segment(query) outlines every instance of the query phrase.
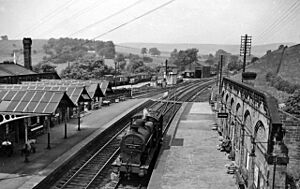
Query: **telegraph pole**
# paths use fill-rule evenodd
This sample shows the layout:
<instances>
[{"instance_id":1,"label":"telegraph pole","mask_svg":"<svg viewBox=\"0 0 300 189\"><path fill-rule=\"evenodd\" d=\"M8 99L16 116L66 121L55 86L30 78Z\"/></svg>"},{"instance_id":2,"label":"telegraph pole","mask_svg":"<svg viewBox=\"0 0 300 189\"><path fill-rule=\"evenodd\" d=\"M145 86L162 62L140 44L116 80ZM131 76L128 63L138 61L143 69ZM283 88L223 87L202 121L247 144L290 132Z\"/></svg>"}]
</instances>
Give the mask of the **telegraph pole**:
<instances>
[{"instance_id":1,"label":"telegraph pole","mask_svg":"<svg viewBox=\"0 0 300 189\"><path fill-rule=\"evenodd\" d=\"M223 67L224 55L220 55L220 59L219 74L220 74L219 77L219 94L221 94L222 84L222 71Z\"/></svg>"},{"instance_id":2,"label":"telegraph pole","mask_svg":"<svg viewBox=\"0 0 300 189\"><path fill-rule=\"evenodd\" d=\"M252 36L248 36L246 33L245 36L241 36L241 41L240 52L240 56L243 56L243 74L245 71L246 61L247 55L250 56L251 52L251 46ZM242 77L242 81L243 83L243 79Z\"/></svg>"},{"instance_id":3,"label":"telegraph pole","mask_svg":"<svg viewBox=\"0 0 300 189\"><path fill-rule=\"evenodd\" d=\"M168 60L166 58L165 62L165 66L166 74L166 79L167 77L168 70L167 72L168 66Z\"/></svg>"}]
</instances>

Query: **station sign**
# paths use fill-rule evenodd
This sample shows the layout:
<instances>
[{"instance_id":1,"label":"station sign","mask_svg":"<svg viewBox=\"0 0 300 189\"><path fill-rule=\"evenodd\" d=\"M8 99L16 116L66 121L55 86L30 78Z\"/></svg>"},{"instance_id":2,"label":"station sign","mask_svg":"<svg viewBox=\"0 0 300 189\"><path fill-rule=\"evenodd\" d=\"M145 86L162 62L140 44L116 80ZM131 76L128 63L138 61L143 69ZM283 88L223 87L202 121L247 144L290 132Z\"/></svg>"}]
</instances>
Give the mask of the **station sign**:
<instances>
[{"instance_id":1,"label":"station sign","mask_svg":"<svg viewBox=\"0 0 300 189\"><path fill-rule=\"evenodd\" d=\"M228 118L228 113L218 113L217 116L219 118Z\"/></svg>"}]
</instances>

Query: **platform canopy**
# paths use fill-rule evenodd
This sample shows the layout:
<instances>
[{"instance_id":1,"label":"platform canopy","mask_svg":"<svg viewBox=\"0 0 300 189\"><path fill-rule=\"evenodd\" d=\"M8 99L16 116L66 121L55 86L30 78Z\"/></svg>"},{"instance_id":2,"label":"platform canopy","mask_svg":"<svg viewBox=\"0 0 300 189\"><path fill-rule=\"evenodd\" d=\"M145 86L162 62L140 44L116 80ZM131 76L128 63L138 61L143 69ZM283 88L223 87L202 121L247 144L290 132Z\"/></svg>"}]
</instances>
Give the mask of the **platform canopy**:
<instances>
[{"instance_id":1,"label":"platform canopy","mask_svg":"<svg viewBox=\"0 0 300 189\"><path fill-rule=\"evenodd\" d=\"M60 103L64 103L65 106L71 107L75 107L75 105L69 97L64 91L53 91L31 90L24 90L4 89L0 89L0 112L3 113L15 113L15 114L19 113L23 114L25 113L44 114L54 114L57 108Z\"/></svg>"},{"instance_id":2,"label":"platform canopy","mask_svg":"<svg viewBox=\"0 0 300 189\"><path fill-rule=\"evenodd\" d=\"M76 106L79 102L83 102L90 101L92 100L89 95L87 91L83 85L79 86L67 85L48 85L38 84L34 85L18 84L3 84L5 85L0 85L0 89L5 89L24 90L32 90L51 91L59 91L66 92L66 93Z\"/></svg>"},{"instance_id":3,"label":"platform canopy","mask_svg":"<svg viewBox=\"0 0 300 189\"><path fill-rule=\"evenodd\" d=\"M67 86L65 85L80 86L84 86L89 94L89 95L91 98L100 97L104 97L107 89L109 86L109 82L105 80L75 80L71 79L65 80L44 79L40 81L30 82L24 82L21 84L32 85L38 85L36 84L45 85L62 85Z\"/></svg>"}]
</instances>

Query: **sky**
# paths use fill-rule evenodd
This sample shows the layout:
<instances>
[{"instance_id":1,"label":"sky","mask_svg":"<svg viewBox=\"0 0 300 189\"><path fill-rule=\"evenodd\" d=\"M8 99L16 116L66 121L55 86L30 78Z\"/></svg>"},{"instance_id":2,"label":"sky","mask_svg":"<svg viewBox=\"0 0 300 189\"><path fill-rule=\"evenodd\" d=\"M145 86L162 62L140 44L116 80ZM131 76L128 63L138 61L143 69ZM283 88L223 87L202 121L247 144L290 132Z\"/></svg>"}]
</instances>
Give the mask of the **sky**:
<instances>
[{"instance_id":1,"label":"sky","mask_svg":"<svg viewBox=\"0 0 300 189\"><path fill-rule=\"evenodd\" d=\"M34 39L44 39L65 37L91 39L101 40L106 41L111 40L115 43L134 42L157 43L187 43L210 44L240 44L241 36L247 34L251 36L253 45L272 43L289 42L299 43L300 39L300 0L0 0L0 35L8 35L9 39L21 39L24 37L30 37Z\"/></svg>"}]
</instances>

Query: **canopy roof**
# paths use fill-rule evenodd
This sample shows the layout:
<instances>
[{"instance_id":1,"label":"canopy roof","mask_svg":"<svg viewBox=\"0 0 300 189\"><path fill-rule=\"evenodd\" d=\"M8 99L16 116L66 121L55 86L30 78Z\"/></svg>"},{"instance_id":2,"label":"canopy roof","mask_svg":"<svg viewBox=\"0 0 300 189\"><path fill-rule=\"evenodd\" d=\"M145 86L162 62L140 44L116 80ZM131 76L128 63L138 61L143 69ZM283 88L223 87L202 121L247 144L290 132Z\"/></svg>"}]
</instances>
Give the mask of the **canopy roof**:
<instances>
[{"instance_id":1,"label":"canopy roof","mask_svg":"<svg viewBox=\"0 0 300 189\"><path fill-rule=\"evenodd\" d=\"M52 91L59 91L66 92L66 93L75 105L78 105L78 102L81 101L91 101L91 99L89 95L84 86L63 85L45 85L39 84L36 82L37 84L35 85L21 85L15 84L11 85L11 84L0 85L0 89L5 89L24 90L33 90ZM83 94L87 94L88 97L87 97L80 99L80 98Z\"/></svg>"},{"instance_id":2,"label":"canopy roof","mask_svg":"<svg viewBox=\"0 0 300 189\"><path fill-rule=\"evenodd\" d=\"M85 87L91 98L98 97L104 97L108 86L109 84L109 82L105 80L64 80L46 79L41 80L43 81L27 82L23 82L23 84L32 85L38 85L36 84L43 85L66 85L81 86L85 86Z\"/></svg>"},{"instance_id":3,"label":"canopy roof","mask_svg":"<svg viewBox=\"0 0 300 189\"><path fill-rule=\"evenodd\" d=\"M24 113L49 114L54 113L58 106L61 102L66 103L65 105L69 107L75 107L75 105L64 91L53 91L31 90L22 90L4 89L0 89L0 112Z\"/></svg>"}]
</instances>

